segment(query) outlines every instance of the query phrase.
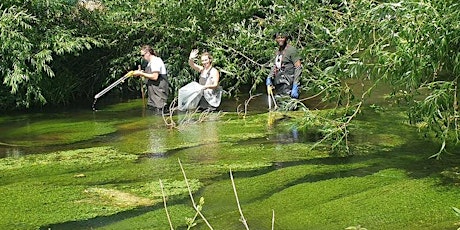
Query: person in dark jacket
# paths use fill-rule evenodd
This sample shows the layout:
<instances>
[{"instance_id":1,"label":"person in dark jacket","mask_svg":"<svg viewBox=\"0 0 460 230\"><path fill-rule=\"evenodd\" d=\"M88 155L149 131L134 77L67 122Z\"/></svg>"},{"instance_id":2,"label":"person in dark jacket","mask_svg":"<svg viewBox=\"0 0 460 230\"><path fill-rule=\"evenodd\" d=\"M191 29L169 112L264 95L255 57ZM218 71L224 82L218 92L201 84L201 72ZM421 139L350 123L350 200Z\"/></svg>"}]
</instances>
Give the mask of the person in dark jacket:
<instances>
[{"instance_id":1,"label":"person in dark jacket","mask_svg":"<svg viewBox=\"0 0 460 230\"><path fill-rule=\"evenodd\" d=\"M288 43L291 38L290 35L285 32L279 32L274 35L275 42L276 40L278 47L273 61L273 65L269 74L266 80L267 90L271 93L273 89L276 95L288 95L292 98L299 98L299 93L300 79L302 71L302 66L301 59L296 48L289 44Z\"/></svg>"}]
</instances>

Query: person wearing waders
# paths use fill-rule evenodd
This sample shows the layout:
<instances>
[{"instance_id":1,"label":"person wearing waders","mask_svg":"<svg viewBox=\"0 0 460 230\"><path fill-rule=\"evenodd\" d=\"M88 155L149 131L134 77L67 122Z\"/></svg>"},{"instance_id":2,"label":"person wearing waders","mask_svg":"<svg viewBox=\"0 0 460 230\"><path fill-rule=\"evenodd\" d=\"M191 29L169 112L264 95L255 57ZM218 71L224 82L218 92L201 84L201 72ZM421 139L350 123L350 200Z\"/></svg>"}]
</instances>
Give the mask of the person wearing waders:
<instances>
[{"instance_id":1,"label":"person wearing waders","mask_svg":"<svg viewBox=\"0 0 460 230\"><path fill-rule=\"evenodd\" d=\"M222 89L219 85L220 74L218 70L213 67L213 59L212 55L208 52L203 52L200 56L201 65L196 64L194 60L198 57L199 50L195 49L190 52L188 64L191 68L200 73L199 84L203 86L203 95L200 100L198 106L199 110L203 110L214 111L218 108L221 102L222 93Z\"/></svg>"},{"instance_id":2,"label":"person wearing waders","mask_svg":"<svg viewBox=\"0 0 460 230\"><path fill-rule=\"evenodd\" d=\"M302 66L301 59L296 48L289 44L288 43L291 38L291 36L285 32L276 32L273 37L278 45L278 49L276 50L273 62L274 63L266 80L267 92L269 94L273 94L273 90L277 96L287 96L298 99L299 97L299 93L300 79L302 71Z\"/></svg>"},{"instance_id":3,"label":"person wearing waders","mask_svg":"<svg viewBox=\"0 0 460 230\"><path fill-rule=\"evenodd\" d=\"M155 114L162 114L166 108L169 91L169 84L167 80L167 71L165 65L163 61L152 48L148 45L144 45L141 49L140 54L143 59L148 62L148 63L144 71L142 70L137 70L133 72L133 76L137 76L144 77L147 88L148 100L147 105L148 109L152 110Z\"/></svg>"}]
</instances>

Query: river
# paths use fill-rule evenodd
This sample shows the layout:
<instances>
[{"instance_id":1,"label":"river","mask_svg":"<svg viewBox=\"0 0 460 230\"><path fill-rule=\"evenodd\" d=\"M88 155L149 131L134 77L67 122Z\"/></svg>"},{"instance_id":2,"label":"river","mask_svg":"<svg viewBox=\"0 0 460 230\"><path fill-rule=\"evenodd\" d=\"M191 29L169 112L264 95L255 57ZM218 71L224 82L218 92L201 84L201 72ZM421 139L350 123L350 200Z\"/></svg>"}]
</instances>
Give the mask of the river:
<instances>
[{"instance_id":1,"label":"river","mask_svg":"<svg viewBox=\"0 0 460 230\"><path fill-rule=\"evenodd\" d=\"M61 110L54 112L41 112L0 116L0 175L1 229L163 229L187 229L188 225L196 224L195 229L239 229L243 229L242 212L251 229L270 229L273 225L278 229L340 229L361 225L370 229L402 228L407 229L445 229L457 220L448 207L460 205L455 202L460 194L454 185L440 185L439 176L449 172L455 175L456 158L441 162L427 158L440 146L423 138L405 120L404 112L399 109L380 111L367 110L361 114L350 140L353 144L353 155L335 155L328 151L328 144L312 149L314 143L306 130L299 129L298 124L306 114L301 110L286 112L267 112L267 98L262 95L251 100L245 114L243 101L228 101L223 104L221 112L196 114L182 113L164 117L155 115L144 109L140 99L113 104L98 104L95 112L90 108ZM197 216L190 198L191 193L202 214Z\"/></svg>"}]
</instances>

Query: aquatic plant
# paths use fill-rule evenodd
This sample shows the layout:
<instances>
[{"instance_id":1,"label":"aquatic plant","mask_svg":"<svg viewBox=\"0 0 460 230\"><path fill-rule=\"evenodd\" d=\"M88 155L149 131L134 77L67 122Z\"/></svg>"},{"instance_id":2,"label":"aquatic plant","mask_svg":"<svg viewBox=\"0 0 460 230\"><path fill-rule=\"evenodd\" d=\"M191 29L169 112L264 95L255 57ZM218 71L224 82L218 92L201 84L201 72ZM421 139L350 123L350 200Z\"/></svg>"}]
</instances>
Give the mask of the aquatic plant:
<instances>
[{"instance_id":1,"label":"aquatic plant","mask_svg":"<svg viewBox=\"0 0 460 230\"><path fill-rule=\"evenodd\" d=\"M189 192L190 200L192 201L192 205L196 212L193 218L186 218L186 223L188 227L187 229L189 229L197 225L196 224L195 220L199 215L209 228L209 229L213 229L213 228L205 217L201 212L204 204L204 198L202 197L201 196L198 204L196 204L191 190L188 181L186 174L186 173L180 160L179 158L178 161ZM249 227L241 209L240 203L238 197L231 169L230 170L230 177L238 208L241 217L241 221L247 230L249 230ZM165 210L167 217L171 230L174 230L173 225L170 218L166 203L166 197L163 192L163 194L163 198ZM163 187L160 179L160 184L163 191Z\"/></svg>"},{"instance_id":2,"label":"aquatic plant","mask_svg":"<svg viewBox=\"0 0 460 230\"><path fill-rule=\"evenodd\" d=\"M169 107L171 107L167 113L163 113L162 116L166 126L171 129L176 129L181 130L185 129L189 126L195 124L207 121L217 120L225 114L222 111L214 112L208 109L201 111L197 107L195 110L185 111L185 113L180 114L174 117L175 114L180 113L175 105L177 98L175 98Z\"/></svg>"},{"instance_id":3,"label":"aquatic plant","mask_svg":"<svg viewBox=\"0 0 460 230\"><path fill-rule=\"evenodd\" d=\"M452 214L451 206L458 207L458 156L445 154L445 160L433 161L423 156L437 147L419 136L405 121L405 113L400 110L363 110L350 128L354 133L350 138L353 156L330 155L327 144L311 150L313 142L308 133L299 129L295 140L290 130L303 115L304 111L264 113L248 116L244 120L235 114L228 114L223 120L191 124L182 130L165 128L160 116L141 116L141 109L133 112L125 105L128 111L129 117L123 116L121 111L115 117L111 111L100 111L91 117L99 122L112 124L118 130L108 138L101 138L65 145L66 151L37 152L31 156L15 155L0 159L0 185L1 202L7 209L0 209L2 229L71 229L80 228L115 229L166 229L172 222L175 229L191 228L208 229L197 211L190 204L189 194L191 190L196 206L214 229L244 229L236 200L236 195L248 227L255 229L306 229L342 229L359 224L368 229L380 229L382 225L389 229L442 229L457 228L458 217ZM180 158L187 175L188 187L176 160ZM235 196L229 175L229 168L234 178L234 186L238 192ZM87 143L105 146L87 148ZM332 116L325 111L309 111ZM166 209L160 204L168 201ZM167 208L170 220L164 215ZM70 118L69 123L80 123Z\"/></svg>"},{"instance_id":4,"label":"aquatic plant","mask_svg":"<svg viewBox=\"0 0 460 230\"><path fill-rule=\"evenodd\" d=\"M455 215L460 216L460 209L456 208L457 207L452 207L453 211L454 211ZM460 230L460 226L459 228L456 229L459 230Z\"/></svg>"},{"instance_id":5,"label":"aquatic plant","mask_svg":"<svg viewBox=\"0 0 460 230\"><path fill-rule=\"evenodd\" d=\"M362 227L359 225L357 226L351 226L344 229L346 230L368 230L366 228Z\"/></svg>"},{"instance_id":6,"label":"aquatic plant","mask_svg":"<svg viewBox=\"0 0 460 230\"><path fill-rule=\"evenodd\" d=\"M68 144L88 140L100 136L109 134L115 132L116 130L113 123L101 122L88 120L86 121L72 121L68 119L55 119L52 121L41 121L37 122L29 121L25 122L19 127L12 127L11 130L7 129L8 132L4 132L0 134L0 137L8 141L10 145L17 145L27 147L34 147L52 145L57 145Z\"/></svg>"}]
</instances>

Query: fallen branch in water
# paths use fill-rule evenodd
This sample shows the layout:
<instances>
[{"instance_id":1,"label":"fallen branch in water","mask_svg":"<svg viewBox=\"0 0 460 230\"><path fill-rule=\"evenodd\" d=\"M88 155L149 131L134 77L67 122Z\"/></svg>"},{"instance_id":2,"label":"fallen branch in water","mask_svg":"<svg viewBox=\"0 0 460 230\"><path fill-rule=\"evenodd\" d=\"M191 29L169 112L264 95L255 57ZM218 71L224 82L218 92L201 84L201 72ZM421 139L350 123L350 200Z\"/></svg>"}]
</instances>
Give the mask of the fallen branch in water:
<instances>
[{"instance_id":1,"label":"fallen branch in water","mask_svg":"<svg viewBox=\"0 0 460 230\"><path fill-rule=\"evenodd\" d=\"M169 107L169 110L167 114L163 113L162 114L163 119L167 127L172 128L178 127L177 126L177 125L173 118L173 115L174 113L177 109L176 104L177 98L174 98L174 99L171 103Z\"/></svg>"},{"instance_id":2,"label":"fallen branch in water","mask_svg":"<svg viewBox=\"0 0 460 230\"><path fill-rule=\"evenodd\" d=\"M166 126L172 129L172 128L179 129L183 129L189 125L202 122L209 120L210 120L211 115L215 113L209 109L205 110L200 112L198 108L192 111L186 111L184 115L181 119L176 122L174 119L174 115L178 110L177 105L176 107L177 98L175 98L171 103L169 107L169 112L167 113L163 113L162 116ZM222 112L221 111L217 112L217 117L218 117L222 116Z\"/></svg>"},{"instance_id":3,"label":"fallen branch in water","mask_svg":"<svg viewBox=\"0 0 460 230\"><path fill-rule=\"evenodd\" d=\"M250 94L250 96L246 101L245 99L244 107L243 118L246 118L247 113L249 104L251 100L263 94L259 93L259 94L253 95ZM241 115L241 113L243 112L239 111L240 106L241 108L241 103L239 106L238 104L237 110L237 114L240 115Z\"/></svg>"}]
</instances>

